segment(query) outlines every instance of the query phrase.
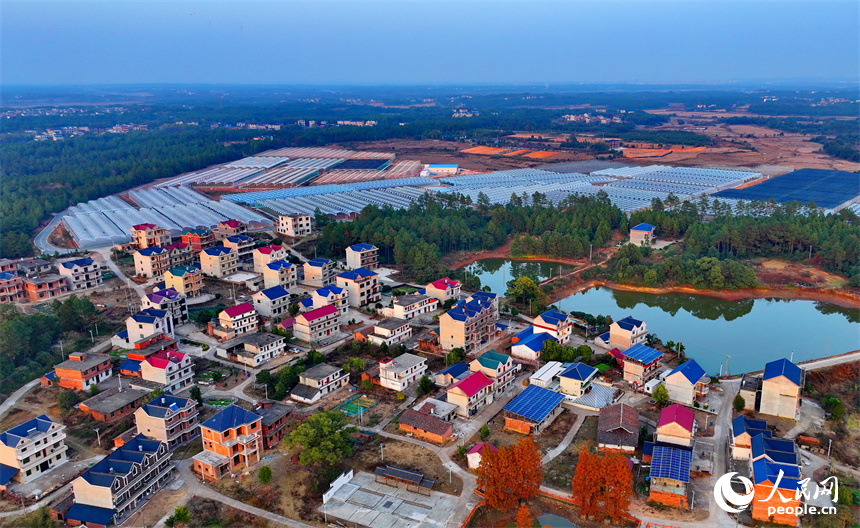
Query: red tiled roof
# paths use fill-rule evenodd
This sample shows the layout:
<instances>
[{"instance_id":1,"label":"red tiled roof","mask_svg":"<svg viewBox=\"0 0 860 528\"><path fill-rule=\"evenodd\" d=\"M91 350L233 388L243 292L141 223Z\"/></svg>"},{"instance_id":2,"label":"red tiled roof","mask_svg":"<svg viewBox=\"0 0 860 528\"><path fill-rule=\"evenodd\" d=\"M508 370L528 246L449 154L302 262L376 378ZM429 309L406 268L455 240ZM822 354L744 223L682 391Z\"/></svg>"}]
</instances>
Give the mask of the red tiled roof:
<instances>
[{"instance_id":1,"label":"red tiled roof","mask_svg":"<svg viewBox=\"0 0 860 528\"><path fill-rule=\"evenodd\" d=\"M620 362L623 361L624 356L622 352L617 348L614 348L608 352L610 355Z\"/></svg>"},{"instance_id":2,"label":"red tiled roof","mask_svg":"<svg viewBox=\"0 0 860 528\"><path fill-rule=\"evenodd\" d=\"M163 350L148 357L146 361L154 367L161 369L165 369L169 362L180 363L183 359L185 355L184 353L173 351Z\"/></svg>"},{"instance_id":3,"label":"red tiled roof","mask_svg":"<svg viewBox=\"0 0 860 528\"><path fill-rule=\"evenodd\" d=\"M483 454L484 449L488 447L494 451L499 451L496 447L488 442L483 442L477 444L466 453L468 454L479 453Z\"/></svg>"},{"instance_id":4,"label":"red tiled roof","mask_svg":"<svg viewBox=\"0 0 860 528\"><path fill-rule=\"evenodd\" d=\"M263 246L257 249L260 253L266 254L270 254L274 251L280 251L282 248L282 246L271 244L269 245Z\"/></svg>"},{"instance_id":5,"label":"red tiled roof","mask_svg":"<svg viewBox=\"0 0 860 528\"><path fill-rule=\"evenodd\" d=\"M657 427L660 427L667 424L676 423L680 425L686 430L692 432L693 428L694 416L694 412L680 404L674 404L662 410Z\"/></svg>"},{"instance_id":6,"label":"red tiled roof","mask_svg":"<svg viewBox=\"0 0 860 528\"><path fill-rule=\"evenodd\" d=\"M483 389L492 385L492 381L485 375L481 371L475 372L448 387L449 392L453 388L458 388L464 392L467 397L472 397Z\"/></svg>"},{"instance_id":7,"label":"red tiled roof","mask_svg":"<svg viewBox=\"0 0 860 528\"><path fill-rule=\"evenodd\" d=\"M309 322L325 316L330 315L337 312L338 308L333 305L327 305L322 307L305 313L299 316L303 318Z\"/></svg>"},{"instance_id":8,"label":"red tiled roof","mask_svg":"<svg viewBox=\"0 0 860 528\"><path fill-rule=\"evenodd\" d=\"M290 329L294 326L295 320L295 318L287 318L289 319L285 319L278 324L278 326L286 330Z\"/></svg>"},{"instance_id":9,"label":"red tiled roof","mask_svg":"<svg viewBox=\"0 0 860 528\"><path fill-rule=\"evenodd\" d=\"M398 420L400 424L406 425L418 429L445 437L450 435L452 431L452 424L434 416L416 411L412 409L407 409Z\"/></svg>"},{"instance_id":10,"label":"red tiled roof","mask_svg":"<svg viewBox=\"0 0 860 528\"><path fill-rule=\"evenodd\" d=\"M189 247L190 244L183 242L178 242L176 243L170 244L166 246L164 246L164 249L170 250L179 249L183 249Z\"/></svg>"},{"instance_id":11,"label":"red tiled roof","mask_svg":"<svg viewBox=\"0 0 860 528\"><path fill-rule=\"evenodd\" d=\"M442 278L430 283L433 287L437 289L444 290L450 287L451 288L456 287L460 283L447 277L446 277Z\"/></svg>"},{"instance_id":12,"label":"red tiled roof","mask_svg":"<svg viewBox=\"0 0 860 528\"><path fill-rule=\"evenodd\" d=\"M233 317L254 311L253 306L249 303L245 302L236 306L230 307L225 309L224 311L228 316Z\"/></svg>"},{"instance_id":13,"label":"red tiled roof","mask_svg":"<svg viewBox=\"0 0 860 528\"><path fill-rule=\"evenodd\" d=\"M139 224L132 226L134 230L139 230L154 229L157 227L155 224L149 223L142 223L144 224Z\"/></svg>"},{"instance_id":14,"label":"red tiled roof","mask_svg":"<svg viewBox=\"0 0 860 528\"><path fill-rule=\"evenodd\" d=\"M235 229L241 227L242 223L237 220L233 219L223 221L218 224L221 225L225 225Z\"/></svg>"}]
</instances>

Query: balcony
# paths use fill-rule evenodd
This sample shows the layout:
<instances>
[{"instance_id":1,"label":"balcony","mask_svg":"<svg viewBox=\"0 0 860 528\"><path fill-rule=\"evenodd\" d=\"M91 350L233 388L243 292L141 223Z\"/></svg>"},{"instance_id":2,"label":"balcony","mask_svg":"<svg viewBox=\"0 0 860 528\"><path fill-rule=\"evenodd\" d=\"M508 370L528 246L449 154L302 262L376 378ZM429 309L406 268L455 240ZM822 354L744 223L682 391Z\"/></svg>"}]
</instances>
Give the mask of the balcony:
<instances>
[{"instance_id":1,"label":"balcony","mask_svg":"<svg viewBox=\"0 0 860 528\"><path fill-rule=\"evenodd\" d=\"M174 469L174 464L168 462L162 469L155 469L149 472L143 474L129 485L124 487L120 494L128 492L132 488L134 488L128 498L116 504L115 510L122 511L141 496L147 492L150 484L154 483L169 473ZM152 490L156 492L159 490Z\"/></svg>"}]
</instances>

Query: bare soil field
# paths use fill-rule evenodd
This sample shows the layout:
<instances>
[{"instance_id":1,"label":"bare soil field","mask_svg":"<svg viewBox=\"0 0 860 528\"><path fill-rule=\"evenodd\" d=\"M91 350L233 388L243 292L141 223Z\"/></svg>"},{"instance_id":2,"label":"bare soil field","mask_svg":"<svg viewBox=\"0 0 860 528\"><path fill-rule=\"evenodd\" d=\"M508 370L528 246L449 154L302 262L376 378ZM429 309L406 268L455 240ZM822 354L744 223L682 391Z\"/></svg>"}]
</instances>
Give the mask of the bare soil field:
<instances>
[{"instance_id":1,"label":"bare soil field","mask_svg":"<svg viewBox=\"0 0 860 528\"><path fill-rule=\"evenodd\" d=\"M223 528L267 527L272 525L267 520L225 505L212 499L193 497L187 505L190 511L193 526L217 526Z\"/></svg>"},{"instance_id":2,"label":"bare soil field","mask_svg":"<svg viewBox=\"0 0 860 528\"><path fill-rule=\"evenodd\" d=\"M351 466L356 472L361 471L372 473L376 467L389 463L407 469L420 472L429 478L436 479L436 484L433 489L439 492L458 495L463 491L463 481L455 473L449 478L449 473L435 452L422 446L403 441L394 440L390 438L381 438L379 442L368 442L356 451L351 462ZM380 454L384 454L384 461L380 460ZM384 443L382 451L379 446L380 442Z\"/></svg>"},{"instance_id":3,"label":"bare soil field","mask_svg":"<svg viewBox=\"0 0 860 528\"><path fill-rule=\"evenodd\" d=\"M556 457L544 466L544 474L543 483L555 489L566 491L570 489L580 451L584 447L592 447L596 445L596 441L598 417L594 416L587 416L569 446Z\"/></svg>"}]
</instances>

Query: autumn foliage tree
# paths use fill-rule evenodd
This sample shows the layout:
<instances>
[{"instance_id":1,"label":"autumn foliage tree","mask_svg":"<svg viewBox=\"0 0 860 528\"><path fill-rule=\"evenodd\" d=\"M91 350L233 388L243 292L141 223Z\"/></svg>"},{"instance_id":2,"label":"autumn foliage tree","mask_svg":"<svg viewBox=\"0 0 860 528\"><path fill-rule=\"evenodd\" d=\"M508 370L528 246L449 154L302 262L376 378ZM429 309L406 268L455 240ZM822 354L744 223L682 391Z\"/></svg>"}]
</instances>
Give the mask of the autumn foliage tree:
<instances>
[{"instance_id":1,"label":"autumn foliage tree","mask_svg":"<svg viewBox=\"0 0 860 528\"><path fill-rule=\"evenodd\" d=\"M519 506L516 518L516 528L532 528L533 524L533 520L529 510L525 503L524 503Z\"/></svg>"},{"instance_id":2,"label":"autumn foliage tree","mask_svg":"<svg viewBox=\"0 0 860 528\"><path fill-rule=\"evenodd\" d=\"M592 452L584 446L580 453L572 484L572 495L575 504L579 507L581 515L589 517L600 516L614 523L621 522L627 518L632 492L632 475L625 457L616 453L611 453L601 456Z\"/></svg>"},{"instance_id":3,"label":"autumn foliage tree","mask_svg":"<svg viewBox=\"0 0 860 528\"><path fill-rule=\"evenodd\" d=\"M484 491L485 497L489 506L499 510L509 510L515 507L518 502L529 500L537 496L543 476L540 455L537 446L530 437L523 437L513 446L500 446L498 451L486 450L482 453L481 463L478 470L477 486Z\"/></svg>"}]
</instances>

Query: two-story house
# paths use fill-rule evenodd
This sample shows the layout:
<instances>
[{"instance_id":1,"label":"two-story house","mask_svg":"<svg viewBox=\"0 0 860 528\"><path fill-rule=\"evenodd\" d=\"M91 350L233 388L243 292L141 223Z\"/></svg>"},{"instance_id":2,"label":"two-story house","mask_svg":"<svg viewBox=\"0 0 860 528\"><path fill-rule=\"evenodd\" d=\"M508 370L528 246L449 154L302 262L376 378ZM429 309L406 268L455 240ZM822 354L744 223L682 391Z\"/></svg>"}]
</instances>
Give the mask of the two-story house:
<instances>
[{"instance_id":1,"label":"two-story house","mask_svg":"<svg viewBox=\"0 0 860 528\"><path fill-rule=\"evenodd\" d=\"M489 378L481 371L477 371L450 385L446 388L447 398L448 402L457 406L457 415L464 417L469 417L475 414L483 407L492 403L494 399L493 381Z\"/></svg>"},{"instance_id":2,"label":"two-story house","mask_svg":"<svg viewBox=\"0 0 860 528\"><path fill-rule=\"evenodd\" d=\"M248 234L248 226L244 223L235 219L220 221L216 228L216 237L223 240L232 236Z\"/></svg>"},{"instance_id":3,"label":"two-story house","mask_svg":"<svg viewBox=\"0 0 860 528\"><path fill-rule=\"evenodd\" d=\"M142 249L156 246L161 247L168 245L171 241L171 236L168 230L151 223L145 223L132 226L130 230L132 238L132 242L137 248Z\"/></svg>"},{"instance_id":4,"label":"two-story house","mask_svg":"<svg viewBox=\"0 0 860 528\"><path fill-rule=\"evenodd\" d=\"M425 288L426 295L436 299L441 303L450 300L459 300L461 289L461 285L458 281L445 277L429 283L428 283Z\"/></svg>"},{"instance_id":5,"label":"two-story house","mask_svg":"<svg viewBox=\"0 0 860 528\"><path fill-rule=\"evenodd\" d=\"M66 462L68 448L65 444L65 425L53 421L47 415L43 414L0 433L0 486L5 486L12 480L19 483L26 483Z\"/></svg>"},{"instance_id":6,"label":"two-story house","mask_svg":"<svg viewBox=\"0 0 860 528\"><path fill-rule=\"evenodd\" d=\"M297 339L310 343L318 342L336 332L340 330L341 319L342 313L333 305L327 305L298 315L296 318L286 320L281 324L286 327L291 326L291 330Z\"/></svg>"},{"instance_id":7,"label":"two-story house","mask_svg":"<svg viewBox=\"0 0 860 528\"><path fill-rule=\"evenodd\" d=\"M236 473L238 469L251 466L260 460L262 448L262 425L260 416L235 405L231 405L200 425L201 434L204 451L193 457L193 470L205 480L214 481L229 473Z\"/></svg>"},{"instance_id":8,"label":"two-story house","mask_svg":"<svg viewBox=\"0 0 860 528\"><path fill-rule=\"evenodd\" d=\"M416 294L410 294L395 298L393 302L393 316L402 319L411 319L419 315L430 313L438 309L439 303L437 299L426 295Z\"/></svg>"},{"instance_id":9,"label":"two-story house","mask_svg":"<svg viewBox=\"0 0 860 528\"><path fill-rule=\"evenodd\" d=\"M347 385L349 378L342 368L324 363L320 363L312 367L299 375L299 383L291 392L290 397L297 401L309 404L314 403L323 397L334 392Z\"/></svg>"},{"instance_id":10,"label":"two-story house","mask_svg":"<svg viewBox=\"0 0 860 528\"><path fill-rule=\"evenodd\" d=\"M349 292L348 298L350 306L359 307L379 302L381 299L381 292L377 273L364 268L357 268L351 271L344 272L336 276L335 281L338 287L345 289Z\"/></svg>"},{"instance_id":11,"label":"two-story house","mask_svg":"<svg viewBox=\"0 0 860 528\"><path fill-rule=\"evenodd\" d=\"M557 340L560 344L565 345L570 341L573 329L573 322L570 315L560 312L554 309L550 309L535 318L533 323L534 333L547 333Z\"/></svg>"},{"instance_id":12,"label":"two-story house","mask_svg":"<svg viewBox=\"0 0 860 528\"><path fill-rule=\"evenodd\" d=\"M60 263L58 266L58 273L67 279L69 291L75 291L93 288L103 283L101 266L90 258L81 258Z\"/></svg>"},{"instance_id":13,"label":"two-story house","mask_svg":"<svg viewBox=\"0 0 860 528\"><path fill-rule=\"evenodd\" d=\"M172 288L167 288L144 295L141 299L143 311L150 308L167 312L172 318L173 327L186 323L188 320L188 309L185 295Z\"/></svg>"},{"instance_id":14,"label":"two-story house","mask_svg":"<svg viewBox=\"0 0 860 528\"><path fill-rule=\"evenodd\" d=\"M347 247L346 252L346 264L349 269L355 270L361 268L372 270L378 268L378 248L374 245L363 243L359 243Z\"/></svg>"},{"instance_id":15,"label":"two-story house","mask_svg":"<svg viewBox=\"0 0 860 528\"><path fill-rule=\"evenodd\" d=\"M326 287L334 283L335 272L334 263L332 260L320 257L308 261L303 264L304 278L303 283L309 286L319 288Z\"/></svg>"},{"instance_id":16,"label":"two-story house","mask_svg":"<svg viewBox=\"0 0 860 528\"><path fill-rule=\"evenodd\" d=\"M66 277L56 274L49 274L44 276L34 277L25 277L22 279L23 285L23 289L27 299L32 302L39 302L57 297L68 292L69 288Z\"/></svg>"},{"instance_id":17,"label":"two-story house","mask_svg":"<svg viewBox=\"0 0 860 528\"><path fill-rule=\"evenodd\" d=\"M660 443L673 444L685 447L691 447L693 443L693 439L696 429L696 423L693 411L679 404L674 404L662 409L656 430L655 440Z\"/></svg>"},{"instance_id":18,"label":"two-story house","mask_svg":"<svg viewBox=\"0 0 860 528\"><path fill-rule=\"evenodd\" d=\"M268 244L257 248L253 250L254 272L262 274L265 266L273 262L281 260L286 260L288 257L288 251L285 246L272 244Z\"/></svg>"},{"instance_id":19,"label":"two-story house","mask_svg":"<svg viewBox=\"0 0 860 528\"><path fill-rule=\"evenodd\" d=\"M259 324L259 317L255 309L251 304L246 302L232 307L227 308L219 313L217 321L210 321L208 330L210 334L216 337L221 341L225 341L246 333L256 332Z\"/></svg>"},{"instance_id":20,"label":"two-story house","mask_svg":"<svg viewBox=\"0 0 860 528\"><path fill-rule=\"evenodd\" d=\"M222 241L222 246L233 249L237 254L238 261L244 261L250 259L254 248L254 239L244 234L237 234L224 238Z\"/></svg>"},{"instance_id":21,"label":"two-story house","mask_svg":"<svg viewBox=\"0 0 860 528\"><path fill-rule=\"evenodd\" d=\"M407 389L411 385L418 382L427 371L426 358L421 357L410 353L405 353L393 359L384 359L379 362L379 377L381 386L396 391L401 392Z\"/></svg>"},{"instance_id":22,"label":"two-story house","mask_svg":"<svg viewBox=\"0 0 860 528\"><path fill-rule=\"evenodd\" d=\"M160 334L173 338L174 332L173 315L165 310L160 310L153 308L147 308L131 316L126 319L126 328L115 335L112 339L112 345L127 348L132 348L134 344Z\"/></svg>"},{"instance_id":23,"label":"two-story house","mask_svg":"<svg viewBox=\"0 0 860 528\"><path fill-rule=\"evenodd\" d=\"M647 328L644 322L628 316L618 321L613 322L610 326L609 339L609 346L616 347L622 350L632 347L636 345L645 343L647 334Z\"/></svg>"},{"instance_id":24,"label":"two-story house","mask_svg":"<svg viewBox=\"0 0 860 528\"><path fill-rule=\"evenodd\" d=\"M172 288L189 298L193 298L202 294L203 282L203 273L199 267L191 266L180 266L169 269L164 275L164 283L167 288Z\"/></svg>"},{"instance_id":25,"label":"two-story house","mask_svg":"<svg viewBox=\"0 0 860 528\"><path fill-rule=\"evenodd\" d=\"M286 346L286 341L284 337L266 333L256 332L242 335L217 345L215 351L216 356L235 361L255 368L282 354Z\"/></svg>"},{"instance_id":26,"label":"two-story house","mask_svg":"<svg viewBox=\"0 0 860 528\"><path fill-rule=\"evenodd\" d=\"M267 264L262 269L262 274L265 288L271 288L277 286L281 286L288 289L295 287L297 282L297 266L290 263L285 260L278 260Z\"/></svg>"},{"instance_id":27,"label":"two-story house","mask_svg":"<svg viewBox=\"0 0 860 528\"><path fill-rule=\"evenodd\" d=\"M153 399L136 410L134 414L137 433L165 443L172 450L199 436L198 411L195 400L188 398L184 398L165 393Z\"/></svg>"},{"instance_id":28,"label":"two-story house","mask_svg":"<svg viewBox=\"0 0 860 528\"><path fill-rule=\"evenodd\" d=\"M262 316L272 318L282 316L289 312L290 298L290 292L281 286L275 286L255 293L252 297L255 309Z\"/></svg>"},{"instance_id":29,"label":"two-story house","mask_svg":"<svg viewBox=\"0 0 860 528\"><path fill-rule=\"evenodd\" d=\"M282 439L286 435L291 413L294 409L293 405L284 404L270 400L265 400L260 402L255 411L261 416L263 443L263 448L267 450L272 449L277 449L281 444Z\"/></svg>"},{"instance_id":30,"label":"two-story house","mask_svg":"<svg viewBox=\"0 0 860 528\"><path fill-rule=\"evenodd\" d=\"M794 419L800 406L801 394L804 384L804 374L801 368L786 359L782 358L766 364L762 380L759 412L769 415Z\"/></svg>"},{"instance_id":31,"label":"two-story house","mask_svg":"<svg viewBox=\"0 0 860 528\"><path fill-rule=\"evenodd\" d=\"M402 342L410 338L412 334L412 327L406 320L397 318L388 318L374 325L372 333L367 335L368 341L379 346L383 343L389 346Z\"/></svg>"},{"instance_id":32,"label":"two-story house","mask_svg":"<svg viewBox=\"0 0 860 528\"><path fill-rule=\"evenodd\" d=\"M575 399L581 397L589 391L592 383L598 372L596 368L578 362L573 364L558 374L561 392Z\"/></svg>"},{"instance_id":33,"label":"two-story house","mask_svg":"<svg viewBox=\"0 0 860 528\"><path fill-rule=\"evenodd\" d=\"M710 378L706 376L705 371L693 358L673 369L665 378L664 385L668 392L670 400L681 403L688 406L692 406L697 401L701 401L707 394L709 389Z\"/></svg>"},{"instance_id":34,"label":"two-story house","mask_svg":"<svg viewBox=\"0 0 860 528\"><path fill-rule=\"evenodd\" d=\"M504 392L511 384L515 378L515 364L510 356L492 350L485 353L471 362L469 366L472 372L482 372L493 381L494 389L497 394Z\"/></svg>"},{"instance_id":35,"label":"two-story house","mask_svg":"<svg viewBox=\"0 0 860 528\"><path fill-rule=\"evenodd\" d=\"M112 373L111 361L109 356L97 354L91 354L84 352L76 352L70 354L68 359L54 366L55 379L53 383L64 388L80 390L88 390L91 385L97 384L111 377Z\"/></svg>"},{"instance_id":36,"label":"two-story house","mask_svg":"<svg viewBox=\"0 0 860 528\"><path fill-rule=\"evenodd\" d=\"M222 278L236 273L238 269L238 254L234 249L223 246L215 246L202 250L199 255L200 259L200 269L205 274L217 278Z\"/></svg>"}]
</instances>

